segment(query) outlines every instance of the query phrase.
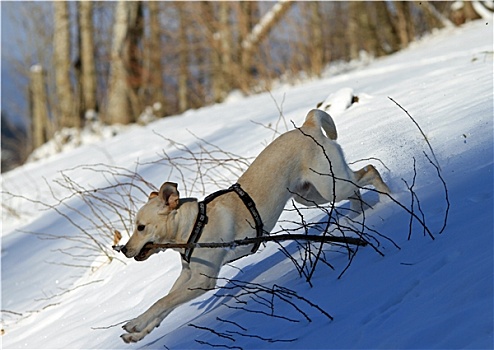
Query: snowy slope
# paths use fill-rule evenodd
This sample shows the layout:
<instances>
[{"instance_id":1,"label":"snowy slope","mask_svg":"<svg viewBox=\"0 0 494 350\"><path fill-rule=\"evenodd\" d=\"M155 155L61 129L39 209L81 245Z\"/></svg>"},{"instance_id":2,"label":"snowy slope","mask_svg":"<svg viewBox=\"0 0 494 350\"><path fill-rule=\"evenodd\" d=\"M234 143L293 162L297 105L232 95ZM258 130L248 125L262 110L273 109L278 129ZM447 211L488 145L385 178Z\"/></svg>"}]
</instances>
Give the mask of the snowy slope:
<instances>
[{"instance_id":1,"label":"snowy slope","mask_svg":"<svg viewBox=\"0 0 494 350\"><path fill-rule=\"evenodd\" d=\"M18 215L3 210L2 226L2 294L3 348L156 349L208 348L207 343L222 346L247 348L493 348L493 342L493 33L492 22L478 21L461 28L442 31L393 56L377 60L365 68L292 87L280 87L271 93L235 100L158 121L142 128L133 128L117 137L89 145L24 166L2 176L3 202ZM181 183L182 177L162 164L147 164L162 159L163 149L177 157L177 148L161 136L167 137L200 152L197 137L250 160L273 138L273 131L264 126L270 124L282 131L285 124L278 119L280 107L289 128L301 124L306 113L332 94L330 111L336 122L340 142L349 162L376 156L383 162L373 161L400 202L408 205L411 199L403 180L412 183L414 157L416 161L417 177L414 187L435 239L425 236L418 224L414 223L411 240L407 240L410 216L392 202L379 203L365 212L366 224L393 239L402 249L382 240L384 258L370 248L361 248L348 271L338 280L339 275L348 262L346 255L328 246L327 255L335 270L319 264L310 287L276 245L270 244L256 254L240 260L222 270L221 277L268 286L276 285L291 289L322 308L335 318L331 321L316 309L303 302L297 302L310 321L284 302L277 302L275 312L294 321L233 309L236 300L212 292L176 310L139 344L127 345L120 340L122 322L137 316L168 291L181 270L178 253L169 251L158 254L142 263L114 259L110 264L99 254L78 258L65 254L80 243L69 239L80 235L71 223L53 210L48 210L35 201L54 204L68 192L52 184L53 194L47 186L66 173L83 186L99 188L109 184L99 170L105 164L137 171L143 178L157 186L167 179ZM402 110L389 100L388 95L400 103L421 126L433 148L448 188L450 207L448 225L442 234L437 234L443 224L446 206L444 190L435 169L424 156L429 149L418 129ZM200 197L217 189L214 184L207 184L204 192L188 183L187 194ZM90 216L88 207L75 195L67 204ZM304 212L308 221L324 220L324 215L318 209ZM84 221L66 206L59 209L71 220L82 225ZM359 97L359 102L344 109L350 91ZM32 232L63 236L67 239L42 239ZM286 212L281 219L296 220L297 213ZM240 174L223 173L231 184ZM249 300L248 308L264 308L255 300ZM12 198L6 192L28 197L31 201ZM183 175L189 180L196 177L192 168ZM94 270L72 266L93 264ZM213 327L222 337L205 330ZM231 288L234 282L219 281ZM294 251L294 244L288 244L287 249ZM146 194L137 194L143 201Z\"/></svg>"}]
</instances>

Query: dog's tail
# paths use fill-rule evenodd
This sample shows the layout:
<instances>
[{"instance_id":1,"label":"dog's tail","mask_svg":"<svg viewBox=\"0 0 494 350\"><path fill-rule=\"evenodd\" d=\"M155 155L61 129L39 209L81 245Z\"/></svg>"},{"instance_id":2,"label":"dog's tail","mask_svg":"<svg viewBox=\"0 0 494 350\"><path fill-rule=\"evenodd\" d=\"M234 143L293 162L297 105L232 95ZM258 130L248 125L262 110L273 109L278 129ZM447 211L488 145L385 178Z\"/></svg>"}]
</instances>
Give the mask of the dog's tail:
<instances>
[{"instance_id":1,"label":"dog's tail","mask_svg":"<svg viewBox=\"0 0 494 350\"><path fill-rule=\"evenodd\" d=\"M311 127L322 128L325 132L328 138L335 140L337 139L337 132L336 127L332 118L329 114L321 110L317 109L312 109L307 115L303 127Z\"/></svg>"}]
</instances>

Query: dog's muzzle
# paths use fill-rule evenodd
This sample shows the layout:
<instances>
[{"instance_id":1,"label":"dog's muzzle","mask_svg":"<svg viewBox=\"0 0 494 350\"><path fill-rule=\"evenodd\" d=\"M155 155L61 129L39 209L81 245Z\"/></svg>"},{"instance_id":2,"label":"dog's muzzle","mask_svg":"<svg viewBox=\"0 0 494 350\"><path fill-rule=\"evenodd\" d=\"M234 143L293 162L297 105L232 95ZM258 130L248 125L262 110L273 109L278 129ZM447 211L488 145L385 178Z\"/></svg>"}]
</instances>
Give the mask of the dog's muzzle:
<instances>
[{"instance_id":1,"label":"dog's muzzle","mask_svg":"<svg viewBox=\"0 0 494 350\"><path fill-rule=\"evenodd\" d=\"M147 242L135 257L133 258L137 261L143 261L160 249L156 249L153 242ZM129 252L126 246L120 245L115 245L111 247L115 250L115 251L123 253L127 258L132 258L132 256L129 256L128 253Z\"/></svg>"},{"instance_id":2,"label":"dog's muzzle","mask_svg":"<svg viewBox=\"0 0 494 350\"><path fill-rule=\"evenodd\" d=\"M153 242L147 242L139 252L134 258L137 261L143 261L145 260L154 253L156 249L154 247Z\"/></svg>"}]
</instances>

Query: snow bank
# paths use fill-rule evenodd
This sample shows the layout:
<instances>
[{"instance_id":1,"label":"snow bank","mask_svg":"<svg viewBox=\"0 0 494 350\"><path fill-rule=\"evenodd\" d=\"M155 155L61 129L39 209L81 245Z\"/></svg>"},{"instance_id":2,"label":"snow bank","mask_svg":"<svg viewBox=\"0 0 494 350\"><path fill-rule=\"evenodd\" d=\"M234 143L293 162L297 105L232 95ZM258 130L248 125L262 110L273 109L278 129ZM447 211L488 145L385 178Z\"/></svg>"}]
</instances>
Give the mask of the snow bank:
<instances>
[{"instance_id":1,"label":"snow bank","mask_svg":"<svg viewBox=\"0 0 494 350\"><path fill-rule=\"evenodd\" d=\"M188 112L180 117L167 118L91 145L86 145L43 161L34 162L2 175L3 191L27 197L30 201L4 194L2 245L2 297L3 347L8 348L171 348L204 348L208 344L244 348L493 348L493 101L492 24L478 21L458 29L442 31L407 50L373 62L368 67L329 78ZM268 245L258 253L240 260L222 270L221 277L289 288L320 306L334 317L334 322L312 308L302 305L311 322L282 302L277 305L275 312L298 320L293 322L233 309L236 299L219 297L212 292L177 309L141 343L124 346L119 337L121 323L138 315L169 290L181 270L178 253L168 251L154 256L144 263L115 259L110 263L98 253L86 251L84 257L72 252L81 242L53 238L47 235L74 237L80 235L72 223L81 220L70 208L91 214L86 204L77 195L58 208L67 218L43 207L39 202L55 203L69 194L62 189L46 188L71 168L70 176L82 186L100 188L108 183L103 173L95 171L100 164L134 170L156 187L166 180L181 182L181 175L169 169L163 160L163 151L179 155L176 145L164 140L164 136L200 152L198 137L223 149L248 158L257 155L273 137L273 129L285 129L277 108L282 108L286 125L301 124L307 111L332 94L350 89L360 100L349 107L343 99L332 97L333 103L342 103L335 118L342 147L349 163L374 156L382 161L373 161L400 201L408 204L411 199L402 178L410 183L413 176L413 157L417 168L415 189L435 237L432 241L417 224L413 224L411 240L407 240L409 216L390 202L380 203L366 211L366 223L394 240L402 248L383 242L384 258L370 249L362 249L341 279L336 278L347 264L347 258L329 246L327 253L336 271L319 265L310 288L275 245ZM387 96L401 103L422 127L437 156L447 186L451 204L448 224L443 234L436 234L443 224L445 210L445 194L436 172L423 154L428 148L416 126ZM316 221L325 219L319 211L307 212L307 220ZM230 335L234 340L219 337L207 331L205 326ZM216 190L215 184L208 184L197 196ZM296 213L283 213L283 219L296 219ZM78 264L91 264L93 269L73 267ZM249 307L262 306L249 299ZM193 179L194 170L184 174ZM146 193L136 195L144 200Z\"/></svg>"}]
</instances>

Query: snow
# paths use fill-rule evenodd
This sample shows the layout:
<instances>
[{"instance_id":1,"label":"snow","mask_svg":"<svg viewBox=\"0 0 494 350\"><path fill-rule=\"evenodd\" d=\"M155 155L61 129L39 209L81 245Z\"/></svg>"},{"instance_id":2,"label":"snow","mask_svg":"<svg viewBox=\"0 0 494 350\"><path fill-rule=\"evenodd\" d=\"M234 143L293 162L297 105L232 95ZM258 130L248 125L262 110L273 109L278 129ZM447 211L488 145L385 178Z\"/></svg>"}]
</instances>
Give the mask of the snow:
<instances>
[{"instance_id":1,"label":"snow","mask_svg":"<svg viewBox=\"0 0 494 350\"><path fill-rule=\"evenodd\" d=\"M141 348L208 348L207 343L245 348L393 348L436 349L493 347L493 102L492 21L481 20L459 28L440 31L398 54L377 60L360 69L255 96L240 98L154 122L149 125L122 130L113 138L104 138L25 165L2 175L3 200L2 235L2 348L128 349ZM201 197L220 187L207 181L204 188L192 184L197 168L184 169L185 190L181 174L163 162L163 149L174 158L184 154L163 136L198 152L211 148L197 138L251 160L274 138L273 128L284 132L285 123L280 122L280 108L288 126L301 124L306 113L322 101L331 101L340 142L349 163L374 156L383 162L373 161L399 201L409 205L411 198L402 179L412 184L414 157L416 161L415 189L435 240L426 235L415 221L408 241L410 216L388 199L365 211L366 224L393 239L402 249L382 240L383 257L370 248L360 248L348 271L338 279L348 262L347 256L328 246L325 253L335 270L319 264L309 286L275 244L269 244L257 253L222 269L220 277L293 290L334 316L333 322L301 300L297 304L312 322L278 299L274 313L297 320L293 322L230 308L237 305L232 297L219 297L223 291L213 291L175 310L142 342L126 346L119 337L123 322L135 317L168 292L181 269L177 252L167 251L140 263L117 256L110 263L103 254L87 249L71 250L87 241L67 218L84 228L92 225L80 215L94 215L79 195L58 203L70 193L55 183L66 175L85 188L101 188L123 177L112 177L102 171L110 166L134 171L158 188L166 180L178 182L183 194ZM439 235L445 216L445 193L436 171L423 154L430 151L417 127L387 96L405 108L421 126L436 155L447 187L451 205L446 230ZM325 220L320 210L303 211L308 222ZM222 175L232 184L241 171L217 171L218 181ZM297 213L285 212L281 219L297 221ZM203 327L212 328L235 339L218 337ZM264 306L250 299L247 308L260 309ZM66 218L41 203L55 205ZM219 284L232 288L234 281L220 280ZM350 94L359 97L358 103L348 104ZM121 224L116 224L124 235L123 243L129 237ZM147 194L136 192L136 197L143 202ZM118 222L115 213L104 212L112 220ZM285 247L297 256L293 243ZM111 191L109 198L122 200ZM66 238L53 239L40 233ZM112 243L110 237L105 241L109 249ZM287 342L268 342L268 338Z\"/></svg>"}]
</instances>

